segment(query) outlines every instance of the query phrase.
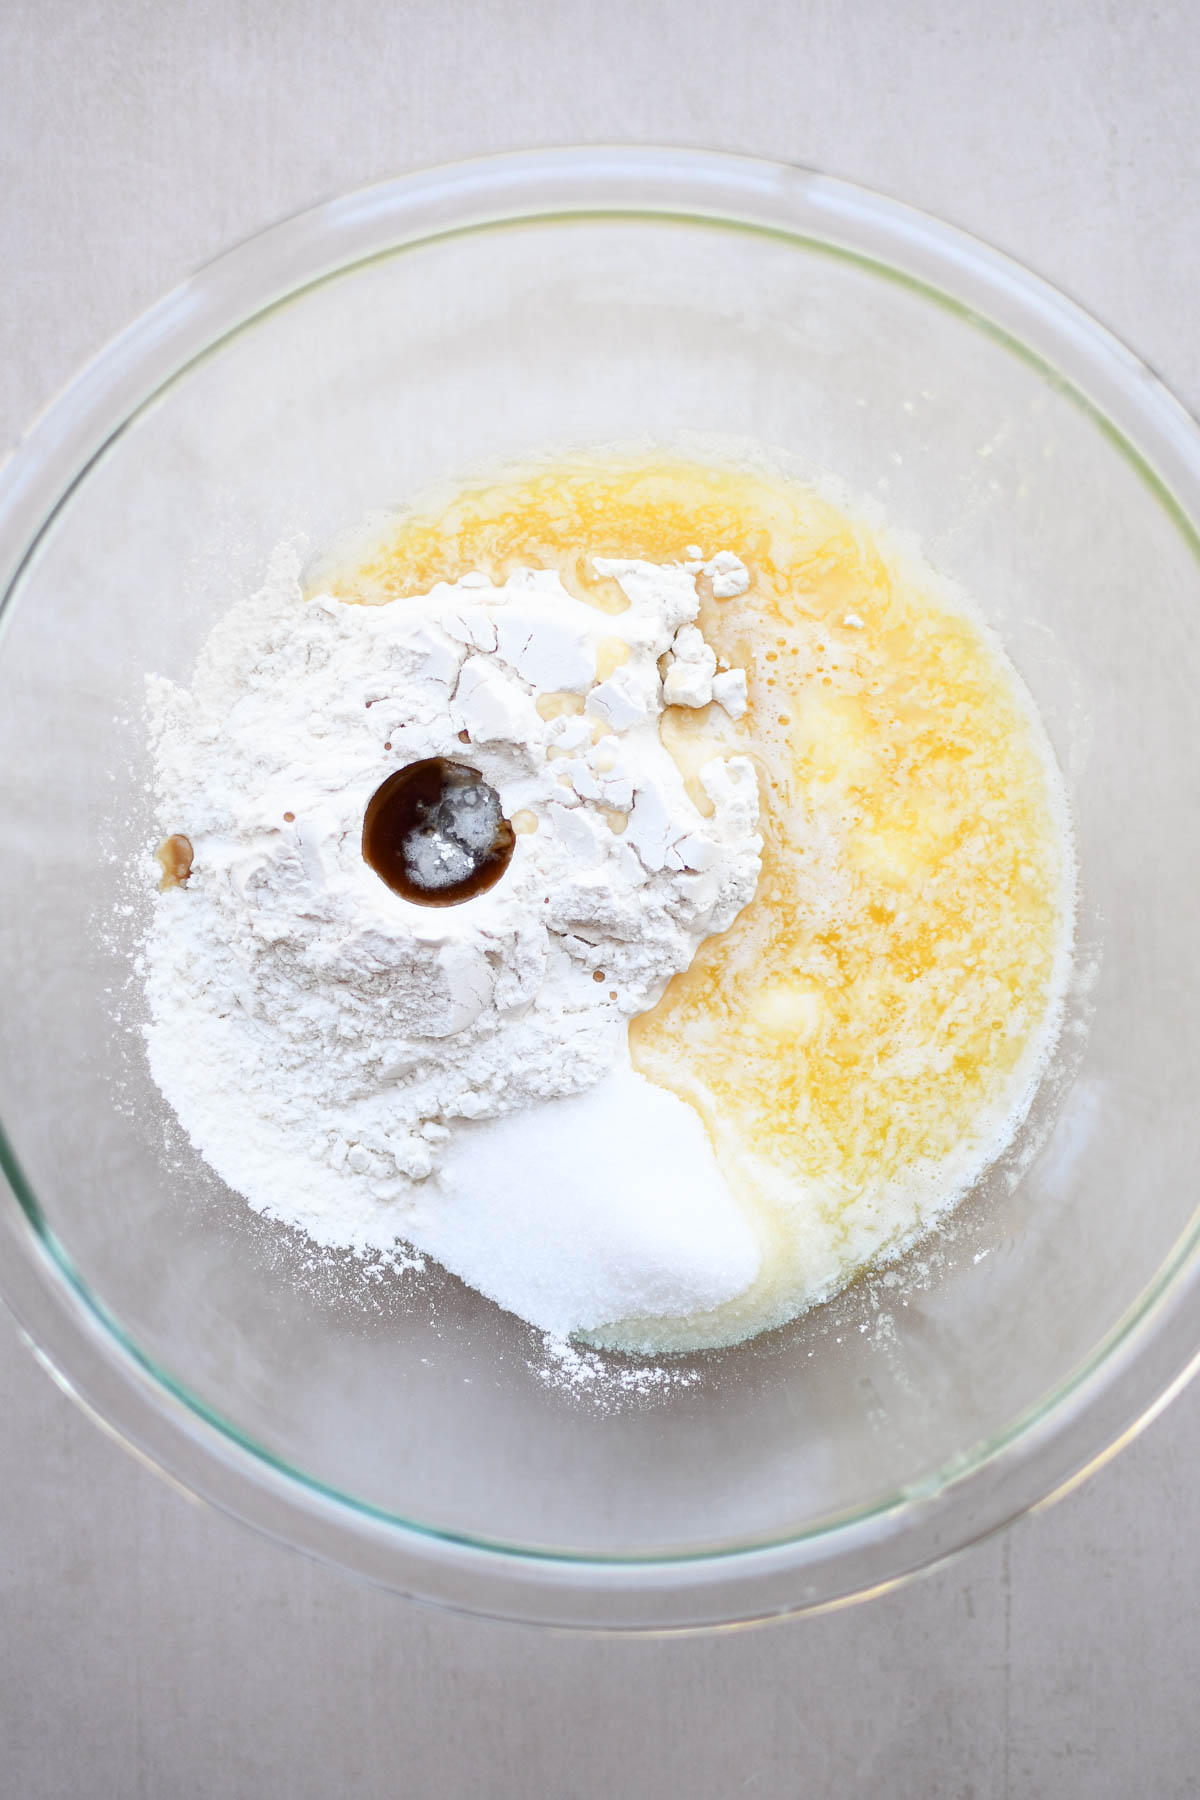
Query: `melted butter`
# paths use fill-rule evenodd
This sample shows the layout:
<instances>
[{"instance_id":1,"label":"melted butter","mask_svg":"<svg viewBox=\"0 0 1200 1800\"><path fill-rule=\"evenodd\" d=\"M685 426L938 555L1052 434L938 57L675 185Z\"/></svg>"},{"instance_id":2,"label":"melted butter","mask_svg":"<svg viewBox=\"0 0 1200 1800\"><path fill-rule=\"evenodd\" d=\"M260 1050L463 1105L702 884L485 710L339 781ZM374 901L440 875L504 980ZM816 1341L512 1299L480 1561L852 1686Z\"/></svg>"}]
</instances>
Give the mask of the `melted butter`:
<instances>
[{"instance_id":1,"label":"melted butter","mask_svg":"<svg viewBox=\"0 0 1200 1800\"><path fill-rule=\"evenodd\" d=\"M610 635L601 640L597 648L596 681L601 682L607 680L616 670L628 661L631 653L628 641L615 635Z\"/></svg>"},{"instance_id":2,"label":"melted butter","mask_svg":"<svg viewBox=\"0 0 1200 1800\"><path fill-rule=\"evenodd\" d=\"M1011 1134L1054 1008L1069 926L1070 867L1051 765L1013 674L981 629L952 605L928 569L889 552L868 529L810 490L755 474L668 462L562 466L459 492L449 504L407 519L333 590L350 600L386 601L480 569L497 582L517 566L557 568L569 592L617 614L619 589L587 572L591 555L684 561L688 545L735 550L753 574L747 594L719 603L702 579L699 625L724 665L747 670L749 711L735 728L720 709L668 709L660 731L701 811L712 811L697 770L714 753L751 753L759 769L765 851L758 893L727 933L707 941L653 1010L630 1025L634 1067L695 1105L705 1122L727 1179L755 1222L764 1253L760 1280L737 1301L694 1321L624 1321L597 1340L659 1350L730 1341L790 1316L914 1234L959 1193ZM557 697L542 697L543 717L561 709Z\"/></svg>"},{"instance_id":3,"label":"melted butter","mask_svg":"<svg viewBox=\"0 0 1200 1800\"><path fill-rule=\"evenodd\" d=\"M540 717L547 721L562 716L581 716L584 711L585 697L576 693L555 691L539 693L535 703L536 709Z\"/></svg>"}]
</instances>

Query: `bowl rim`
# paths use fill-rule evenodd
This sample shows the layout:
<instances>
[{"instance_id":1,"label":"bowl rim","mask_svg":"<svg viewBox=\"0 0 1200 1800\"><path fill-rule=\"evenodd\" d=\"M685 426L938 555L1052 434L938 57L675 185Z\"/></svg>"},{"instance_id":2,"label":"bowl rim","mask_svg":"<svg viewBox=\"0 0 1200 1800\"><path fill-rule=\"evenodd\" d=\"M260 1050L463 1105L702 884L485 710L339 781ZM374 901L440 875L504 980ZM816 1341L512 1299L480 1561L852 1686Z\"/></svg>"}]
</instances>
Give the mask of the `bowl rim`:
<instances>
[{"instance_id":1,"label":"bowl rim","mask_svg":"<svg viewBox=\"0 0 1200 1800\"><path fill-rule=\"evenodd\" d=\"M503 1543L387 1514L280 1462L158 1368L81 1278L51 1228L0 1122L0 1291L39 1362L103 1428L174 1483L276 1538L418 1599L502 1618L605 1630L690 1630L836 1606L895 1585L1077 1486L1157 1414L1200 1366L1200 1333L1188 1305L1200 1279L1200 1215L1196 1215L1143 1293L1074 1370L1008 1425L893 1495L783 1537L672 1552L596 1554ZM159 301L102 350L47 407L0 469L0 631L24 571L53 520L115 437L178 378L234 334L307 289L376 259L469 233L582 218L654 218L754 233L856 263L953 312L1018 356L1079 407L1130 464L1200 563L1200 428L1152 371L1080 306L1009 257L953 226L864 188L803 168L714 151L617 145L512 152L438 166L374 184L294 215L229 249Z\"/></svg>"}]
</instances>

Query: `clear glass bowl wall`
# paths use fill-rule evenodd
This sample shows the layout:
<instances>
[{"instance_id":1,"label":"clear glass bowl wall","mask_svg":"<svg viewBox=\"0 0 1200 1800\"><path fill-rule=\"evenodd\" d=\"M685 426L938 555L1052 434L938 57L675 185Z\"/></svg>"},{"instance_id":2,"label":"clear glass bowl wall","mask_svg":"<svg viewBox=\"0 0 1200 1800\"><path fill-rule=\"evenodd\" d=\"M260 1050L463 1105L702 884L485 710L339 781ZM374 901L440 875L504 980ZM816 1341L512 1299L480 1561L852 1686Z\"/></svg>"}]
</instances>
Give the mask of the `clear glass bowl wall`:
<instances>
[{"instance_id":1,"label":"clear glass bowl wall","mask_svg":"<svg viewBox=\"0 0 1200 1800\"><path fill-rule=\"evenodd\" d=\"M1146 1411L1196 1350L1177 1319L1194 1277L1196 999L1198 568L1189 517L1196 434L1130 358L1030 277L901 209L775 171L758 204L687 204L730 163L699 158L597 171L582 158L551 169L562 195L539 215L536 158L440 201L439 235L423 234L403 182L378 192L367 225L327 208L196 279L193 310L142 327L22 452L4 495L7 548L23 565L8 595L0 653L1 1103L15 1197L5 1212L7 1295L67 1384L157 1462L274 1532L430 1598L521 1615L615 1624L695 1623L819 1602L906 1572L1042 1497ZM561 447L662 445L699 449L760 446L879 505L979 602L1033 693L1068 781L1081 860L1080 962L1060 1064L1023 1139L1029 1166L989 1178L932 1260L927 1249L781 1333L696 1362L697 1383L670 1396L602 1412L543 1382L538 1347L524 1327L448 1278L363 1285L349 1266L310 1271L296 1242L228 1195L173 1128L143 1066L132 965L150 897L130 883L152 834L142 704L147 671L185 678L214 618L258 583L276 542L301 536L310 549L443 477ZM1080 359L1073 381L1046 356L1056 331Z\"/></svg>"}]
</instances>

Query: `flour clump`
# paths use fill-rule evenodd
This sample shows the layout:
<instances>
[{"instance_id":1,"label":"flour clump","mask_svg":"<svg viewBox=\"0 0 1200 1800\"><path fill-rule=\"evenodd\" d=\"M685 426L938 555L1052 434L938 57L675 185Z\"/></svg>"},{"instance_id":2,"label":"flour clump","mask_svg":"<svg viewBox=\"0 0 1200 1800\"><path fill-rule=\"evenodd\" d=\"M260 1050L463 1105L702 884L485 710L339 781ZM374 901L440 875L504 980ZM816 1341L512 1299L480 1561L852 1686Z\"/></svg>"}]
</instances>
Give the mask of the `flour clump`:
<instances>
[{"instance_id":1,"label":"flour clump","mask_svg":"<svg viewBox=\"0 0 1200 1800\"><path fill-rule=\"evenodd\" d=\"M455 1189L438 1172L468 1120L475 1155L488 1122L527 1112L534 1160L538 1110L620 1074L624 1104L645 1110L628 1061L627 1023L650 1008L707 937L726 930L754 894L761 859L756 774L745 755L717 753L698 770L703 810L660 738L664 664L701 672L687 692L708 705L714 688L695 621L700 604L695 573L683 565L596 559L630 603L615 619L568 595L555 571L519 570L500 586L478 575L374 607L301 592L297 558L280 551L264 589L217 624L187 688L155 677L149 685L158 815L164 832L186 832L194 853L188 884L158 895L147 945L150 1069L193 1143L227 1183L262 1211L302 1229L319 1244L366 1251L454 1242ZM687 1220L677 1207L610 1247L607 1278L578 1289L579 1316L565 1314L542 1270L532 1311L509 1243L510 1277L488 1288L486 1234L477 1286L546 1329L588 1329L639 1308L682 1314L740 1292L758 1267L753 1236L721 1181L701 1130L687 1152L708 1197L709 1253L686 1253ZM429 758L467 767L469 777L428 812L403 853L418 887L451 888L509 820L523 821L501 876L463 905L418 905L394 892L364 858L363 815L386 776ZM521 1214L530 1245L564 1206L601 1206L601 1196L547 1194ZM669 1279L671 1233L679 1240L678 1281Z\"/></svg>"}]
</instances>

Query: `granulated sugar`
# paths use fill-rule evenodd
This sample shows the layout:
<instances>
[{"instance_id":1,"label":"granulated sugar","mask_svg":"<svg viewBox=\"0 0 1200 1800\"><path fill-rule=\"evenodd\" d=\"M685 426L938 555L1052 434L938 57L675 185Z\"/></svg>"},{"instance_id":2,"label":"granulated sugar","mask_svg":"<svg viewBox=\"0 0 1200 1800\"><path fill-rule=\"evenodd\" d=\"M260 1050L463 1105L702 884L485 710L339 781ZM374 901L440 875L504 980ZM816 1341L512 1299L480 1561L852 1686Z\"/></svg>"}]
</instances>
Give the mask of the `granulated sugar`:
<instances>
[{"instance_id":1,"label":"granulated sugar","mask_svg":"<svg viewBox=\"0 0 1200 1800\"><path fill-rule=\"evenodd\" d=\"M730 1195L699 1117L686 1103L632 1071L627 1063L584 1092L481 1123L461 1123L444 1149L439 1169L416 1201L411 1230L424 1249L502 1306L564 1339L586 1321L610 1321L641 1314L677 1316L714 1306L747 1287L757 1274L760 1256L755 1235Z\"/></svg>"}]
</instances>

